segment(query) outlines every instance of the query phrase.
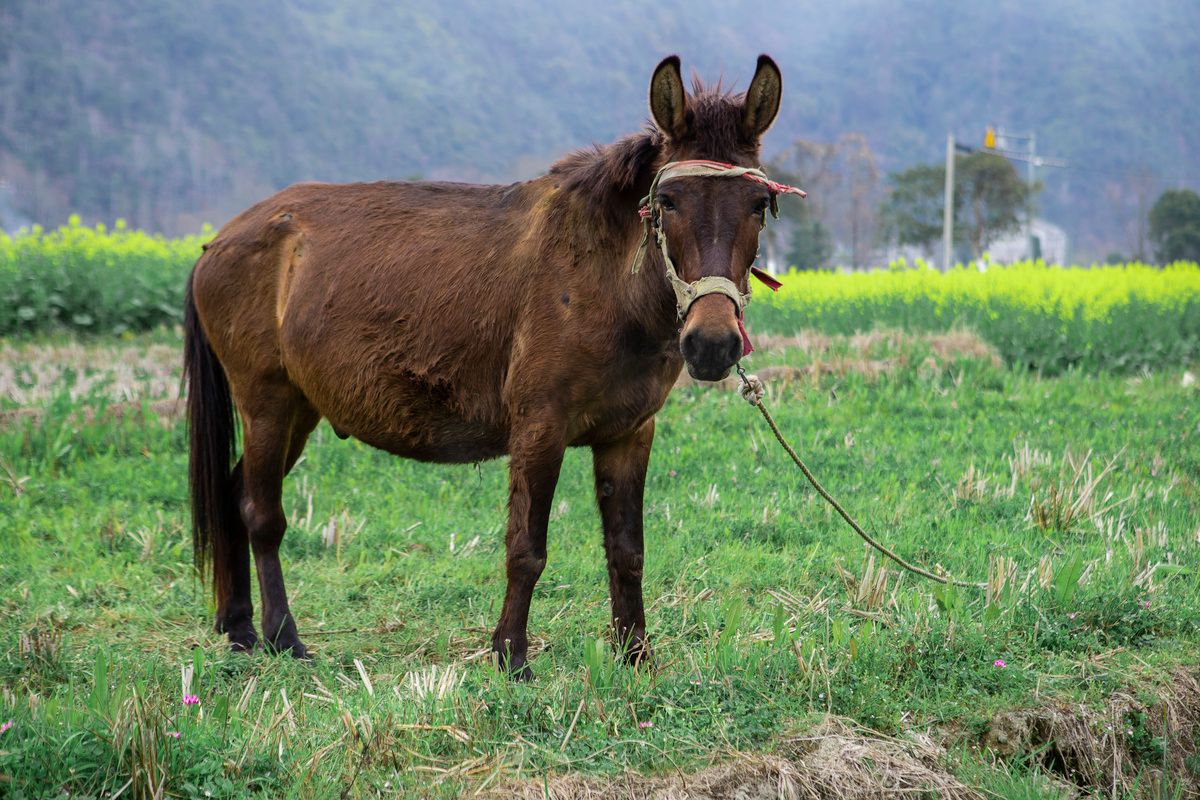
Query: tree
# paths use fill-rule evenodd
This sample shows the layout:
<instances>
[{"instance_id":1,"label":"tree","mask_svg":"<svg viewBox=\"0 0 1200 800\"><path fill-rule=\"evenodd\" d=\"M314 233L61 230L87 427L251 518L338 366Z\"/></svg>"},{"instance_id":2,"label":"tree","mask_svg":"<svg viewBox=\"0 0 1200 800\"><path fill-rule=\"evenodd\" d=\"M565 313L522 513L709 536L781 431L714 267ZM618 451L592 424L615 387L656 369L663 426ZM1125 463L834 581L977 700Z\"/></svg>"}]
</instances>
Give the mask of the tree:
<instances>
[{"instance_id":1,"label":"tree","mask_svg":"<svg viewBox=\"0 0 1200 800\"><path fill-rule=\"evenodd\" d=\"M1021 179L1012 163L1004 157L984 152L975 152L956 161L955 178L956 199L961 194L965 220L956 219L956 227L965 228L965 237L970 246L973 257L979 258L988 245L1001 235L1019 229L1024 215L1033 213L1030 204L1038 186L1031 186Z\"/></svg>"},{"instance_id":2,"label":"tree","mask_svg":"<svg viewBox=\"0 0 1200 800\"><path fill-rule=\"evenodd\" d=\"M864 135L851 132L838 138L837 146L848 184L848 200L846 217L849 223L849 235L851 260L853 268L858 269L867 264L875 235L872 230L876 222L873 214L878 202L879 175L874 155L870 148Z\"/></svg>"},{"instance_id":3,"label":"tree","mask_svg":"<svg viewBox=\"0 0 1200 800\"><path fill-rule=\"evenodd\" d=\"M1039 187L1026 184L1009 161L1001 156L983 152L976 152L955 161L954 218L955 242L968 244L974 257L979 258L987 246L1002 234L1019 229L1025 214L1029 213L1032 197ZM922 247L928 252L942 234L945 174L944 165L921 165L889 176L890 191L879 209L884 235L900 244Z\"/></svg>"},{"instance_id":4,"label":"tree","mask_svg":"<svg viewBox=\"0 0 1200 800\"><path fill-rule=\"evenodd\" d=\"M833 252L832 238L829 231L809 208L801 205L801 211L797 213L791 232L791 244L786 257L787 264L802 270L813 270L826 268Z\"/></svg>"},{"instance_id":5,"label":"tree","mask_svg":"<svg viewBox=\"0 0 1200 800\"><path fill-rule=\"evenodd\" d=\"M1147 168L1143 166L1136 173L1131 181L1135 196L1136 208L1136 215L1132 230L1134 244L1135 260L1143 262L1148 260L1147 252L1148 234L1148 208L1155 181L1153 173Z\"/></svg>"},{"instance_id":6,"label":"tree","mask_svg":"<svg viewBox=\"0 0 1200 800\"><path fill-rule=\"evenodd\" d=\"M808 193L807 198L787 200L779 203L780 218L767 224L764 237L768 260L777 264L781 260L785 268L793 266L803 269L813 269L823 265L832 253L832 245L829 230L821 221L829 194L827 190L830 164L836 155L836 148L831 145L797 139L789 149L767 164L767 170L774 180L804 188Z\"/></svg>"},{"instance_id":7,"label":"tree","mask_svg":"<svg viewBox=\"0 0 1200 800\"><path fill-rule=\"evenodd\" d=\"M942 234L945 170L943 166L920 165L901 172L891 174L888 179L889 190L880 208L879 215L883 236L902 245L917 246L929 251L934 243ZM961 194L956 192L954 197L955 217L961 204Z\"/></svg>"},{"instance_id":8,"label":"tree","mask_svg":"<svg viewBox=\"0 0 1200 800\"><path fill-rule=\"evenodd\" d=\"M767 165L769 173L778 180L802 187L810 194L803 202L781 202L781 218L778 225L768 226L767 247L769 258L782 251L787 264L804 269L818 269L828 266L833 253L835 240L847 247L850 265L857 268L870 263L879 190L879 176L874 155L863 134L846 133L830 144L799 139Z\"/></svg>"},{"instance_id":9,"label":"tree","mask_svg":"<svg viewBox=\"0 0 1200 800\"><path fill-rule=\"evenodd\" d=\"M1149 237L1154 246L1156 259L1163 264L1181 260L1200 261L1200 195L1189 189L1163 191L1149 212Z\"/></svg>"}]
</instances>

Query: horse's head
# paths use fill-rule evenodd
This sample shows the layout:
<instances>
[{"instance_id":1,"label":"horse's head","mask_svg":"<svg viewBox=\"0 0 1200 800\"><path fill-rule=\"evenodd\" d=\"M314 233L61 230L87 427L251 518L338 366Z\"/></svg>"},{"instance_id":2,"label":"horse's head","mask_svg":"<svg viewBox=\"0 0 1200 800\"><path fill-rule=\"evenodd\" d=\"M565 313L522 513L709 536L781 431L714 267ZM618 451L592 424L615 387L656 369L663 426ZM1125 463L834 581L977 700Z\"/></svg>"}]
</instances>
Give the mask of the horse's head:
<instances>
[{"instance_id":1,"label":"horse's head","mask_svg":"<svg viewBox=\"0 0 1200 800\"><path fill-rule=\"evenodd\" d=\"M689 372L695 379L716 380L725 377L744 352L740 302L732 294L747 294L750 269L758 251L758 238L773 196L766 183L709 174L686 175L687 168L663 172L651 194L650 216L660 245L673 263L680 282L673 281L684 317L679 344ZM732 95L694 85L692 94L685 93L678 56L670 56L658 65L651 80L649 96L653 119L664 136L659 166L700 159L740 167L759 167L760 138L772 123L779 109L783 82L778 67L771 58L763 54L758 60L756 72L745 95ZM688 298L686 285L711 277L697 297Z\"/></svg>"}]
</instances>

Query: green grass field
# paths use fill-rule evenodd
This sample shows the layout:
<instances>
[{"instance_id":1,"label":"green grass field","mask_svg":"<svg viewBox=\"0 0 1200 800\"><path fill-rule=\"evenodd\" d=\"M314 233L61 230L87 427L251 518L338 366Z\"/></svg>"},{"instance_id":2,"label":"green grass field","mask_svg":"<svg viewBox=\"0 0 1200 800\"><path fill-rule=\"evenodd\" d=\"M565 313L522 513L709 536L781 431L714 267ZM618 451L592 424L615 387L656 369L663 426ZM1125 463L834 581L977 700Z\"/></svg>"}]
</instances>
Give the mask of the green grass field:
<instances>
[{"instance_id":1,"label":"green grass field","mask_svg":"<svg viewBox=\"0 0 1200 800\"><path fill-rule=\"evenodd\" d=\"M163 332L79 343L64 339L0 343L0 718L0 797L274 797L645 796L693 781L711 796L885 797L884 786L930 797L1186 797L1200 790L1200 390L1179 367L1132 375L1068 371L1052 379L1005 366L970 334L763 338L750 369L776 365L767 399L780 424L827 487L871 530L909 559L992 585L988 591L943 589L881 564L804 483L753 409L727 388L681 386L662 411L647 490L646 613L658 660L643 671L614 665L609 646L606 574L587 451L569 452L555 499L549 556L529 620L535 681L514 685L492 670L486 650L503 591L504 461L448 468L403 461L337 437L323 424L284 488L290 526L283 550L292 606L315 661L228 654L212 628L209 595L193 576L186 504L184 425L174 412L176 335Z\"/></svg>"}]
</instances>

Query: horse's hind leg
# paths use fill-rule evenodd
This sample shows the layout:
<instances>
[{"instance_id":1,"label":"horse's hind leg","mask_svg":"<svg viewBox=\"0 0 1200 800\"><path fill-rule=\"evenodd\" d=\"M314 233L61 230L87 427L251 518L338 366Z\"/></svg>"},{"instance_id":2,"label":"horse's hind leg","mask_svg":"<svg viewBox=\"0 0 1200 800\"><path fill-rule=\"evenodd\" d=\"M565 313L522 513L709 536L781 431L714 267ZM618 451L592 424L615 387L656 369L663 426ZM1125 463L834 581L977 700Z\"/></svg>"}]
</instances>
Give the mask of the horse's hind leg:
<instances>
[{"instance_id":1,"label":"horse's hind leg","mask_svg":"<svg viewBox=\"0 0 1200 800\"><path fill-rule=\"evenodd\" d=\"M296 658L307 658L307 651L297 634L295 622L289 608L278 551L287 526L282 504L282 483L284 476L299 457L308 436L320 417L294 388L286 385L256 386L256 400L242 407L244 448L241 464L240 510L254 558L260 591L263 638L269 649L276 652L288 652Z\"/></svg>"},{"instance_id":2,"label":"horse's hind leg","mask_svg":"<svg viewBox=\"0 0 1200 800\"><path fill-rule=\"evenodd\" d=\"M228 546L229 592L219 599L216 617L216 631L227 635L232 651L251 651L259 640L253 624L253 603L250 591L250 549L246 528L238 514L236 519L230 519L228 526ZM234 497L241 498L243 473L240 460L232 473L231 484Z\"/></svg>"},{"instance_id":3,"label":"horse's hind leg","mask_svg":"<svg viewBox=\"0 0 1200 800\"><path fill-rule=\"evenodd\" d=\"M240 515L229 526L230 543L229 548L230 592L217 611L216 630L227 634L233 651L251 651L259 640L253 622L253 600L251 594L251 576L250 569L251 547L246 526ZM284 472L289 472L301 455L309 434L320 417L310 409L303 407L292 425L292 432ZM239 510L245 497L243 463L240 459L233 472L231 481Z\"/></svg>"}]
</instances>

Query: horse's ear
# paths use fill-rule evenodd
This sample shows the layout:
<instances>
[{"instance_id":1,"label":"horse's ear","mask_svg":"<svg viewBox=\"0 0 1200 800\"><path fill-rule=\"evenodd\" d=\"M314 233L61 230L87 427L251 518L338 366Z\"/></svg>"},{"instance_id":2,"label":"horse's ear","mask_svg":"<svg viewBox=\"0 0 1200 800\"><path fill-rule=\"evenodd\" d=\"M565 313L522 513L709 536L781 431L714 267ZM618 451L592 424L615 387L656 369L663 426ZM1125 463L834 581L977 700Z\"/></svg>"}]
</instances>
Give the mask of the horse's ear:
<instances>
[{"instance_id":1,"label":"horse's ear","mask_svg":"<svg viewBox=\"0 0 1200 800\"><path fill-rule=\"evenodd\" d=\"M779 67L767 54L759 55L755 74L746 93L743 114L743 129L748 138L757 140L770 127L779 111L782 92L782 77Z\"/></svg>"},{"instance_id":2,"label":"horse's ear","mask_svg":"<svg viewBox=\"0 0 1200 800\"><path fill-rule=\"evenodd\" d=\"M671 55L659 63L652 76L649 93L649 105L654 120L659 129L672 138L680 138L687 133L687 101L680 69L680 58L676 55Z\"/></svg>"}]
</instances>

